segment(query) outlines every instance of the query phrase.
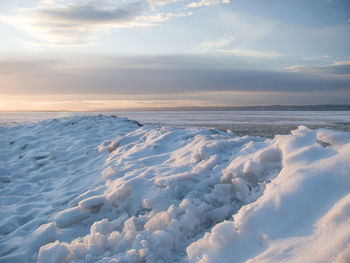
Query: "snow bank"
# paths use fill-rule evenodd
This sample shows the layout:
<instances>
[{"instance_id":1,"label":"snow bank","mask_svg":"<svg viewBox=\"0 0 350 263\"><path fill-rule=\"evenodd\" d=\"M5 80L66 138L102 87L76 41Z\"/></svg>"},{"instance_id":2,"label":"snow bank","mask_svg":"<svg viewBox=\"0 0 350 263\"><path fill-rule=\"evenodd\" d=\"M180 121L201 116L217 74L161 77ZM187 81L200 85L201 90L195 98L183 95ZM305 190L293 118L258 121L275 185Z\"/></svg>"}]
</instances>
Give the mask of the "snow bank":
<instances>
[{"instance_id":1,"label":"snow bank","mask_svg":"<svg viewBox=\"0 0 350 263\"><path fill-rule=\"evenodd\" d=\"M335 262L350 262L350 165L349 161L350 147L350 134L324 130L314 131L301 127L289 136L278 136L274 143L281 151L283 158L283 168L279 175L267 185L264 193L257 201L243 207L233 217L233 221L228 221L218 224L201 239L191 244L187 249L190 262Z\"/></svg>"},{"instance_id":2,"label":"snow bank","mask_svg":"<svg viewBox=\"0 0 350 263\"><path fill-rule=\"evenodd\" d=\"M2 163L0 192L2 213L0 220L1 239L0 252L0 262L189 262L347 262L350 256L350 176L349 172L350 134L327 130L312 131L302 126L290 135L278 136L274 140L255 137L242 137L210 129L186 129L146 126L140 127L134 122L123 119L101 116L97 117L72 117L62 120L42 122L31 126L19 126L2 128L0 159Z\"/></svg>"}]
</instances>

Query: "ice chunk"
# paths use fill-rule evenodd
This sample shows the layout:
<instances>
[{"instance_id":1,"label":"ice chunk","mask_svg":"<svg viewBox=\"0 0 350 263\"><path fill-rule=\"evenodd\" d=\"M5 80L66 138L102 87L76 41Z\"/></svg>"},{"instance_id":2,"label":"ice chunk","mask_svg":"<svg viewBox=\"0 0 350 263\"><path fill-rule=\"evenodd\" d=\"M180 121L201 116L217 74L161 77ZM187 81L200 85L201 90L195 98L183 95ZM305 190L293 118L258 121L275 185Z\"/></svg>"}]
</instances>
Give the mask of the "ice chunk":
<instances>
[{"instance_id":1,"label":"ice chunk","mask_svg":"<svg viewBox=\"0 0 350 263\"><path fill-rule=\"evenodd\" d=\"M51 223L41 225L38 229L36 229L32 235L32 239L31 244L32 248L35 250L39 249L42 246L48 243L53 242L57 239L57 236L59 231L56 226L56 223Z\"/></svg>"},{"instance_id":2,"label":"ice chunk","mask_svg":"<svg viewBox=\"0 0 350 263\"><path fill-rule=\"evenodd\" d=\"M108 223L108 219L103 219L103 220L95 222L91 227L91 233L99 233L105 235L108 233L112 232L113 228L113 226L109 221Z\"/></svg>"},{"instance_id":3,"label":"ice chunk","mask_svg":"<svg viewBox=\"0 0 350 263\"><path fill-rule=\"evenodd\" d=\"M148 232L153 232L157 230L165 230L169 227L170 223L170 218L168 212L160 212L151 218L145 225L145 230L150 231Z\"/></svg>"},{"instance_id":4,"label":"ice chunk","mask_svg":"<svg viewBox=\"0 0 350 263\"><path fill-rule=\"evenodd\" d=\"M67 256L69 253L69 251L65 245L56 241L57 242L51 243L50 243L40 248L38 258L38 262L41 263L59 263L67 261L65 260Z\"/></svg>"},{"instance_id":5,"label":"ice chunk","mask_svg":"<svg viewBox=\"0 0 350 263\"><path fill-rule=\"evenodd\" d=\"M92 213L98 213L100 209L103 205L105 201L105 196L101 195L99 196L93 196L83 200L78 203L80 204L78 204L81 209L85 209Z\"/></svg>"},{"instance_id":6,"label":"ice chunk","mask_svg":"<svg viewBox=\"0 0 350 263\"><path fill-rule=\"evenodd\" d=\"M56 215L54 219L56 223L59 228L65 228L74 224L78 224L79 223L83 220L89 217L91 215L86 211L85 211L78 207L73 207L75 208L69 208L60 212Z\"/></svg>"}]
</instances>

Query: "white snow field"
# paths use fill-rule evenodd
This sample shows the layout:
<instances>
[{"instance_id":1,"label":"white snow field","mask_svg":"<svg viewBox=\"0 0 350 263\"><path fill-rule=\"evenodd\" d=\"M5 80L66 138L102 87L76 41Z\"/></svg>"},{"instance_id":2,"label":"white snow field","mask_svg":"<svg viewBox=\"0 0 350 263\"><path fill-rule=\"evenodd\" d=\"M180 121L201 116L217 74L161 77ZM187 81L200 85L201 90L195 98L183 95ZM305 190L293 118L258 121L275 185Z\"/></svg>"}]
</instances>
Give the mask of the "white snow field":
<instances>
[{"instance_id":1,"label":"white snow field","mask_svg":"<svg viewBox=\"0 0 350 263\"><path fill-rule=\"evenodd\" d=\"M72 116L23 125L0 127L0 262L203 262L343 262L350 262L350 133L322 129L312 130L302 126L287 135L279 135L272 139L246 136L242 137L212 129L159 127L148 125L140 127L137 122L111 116Z\"/></svg>"}]
</instances>

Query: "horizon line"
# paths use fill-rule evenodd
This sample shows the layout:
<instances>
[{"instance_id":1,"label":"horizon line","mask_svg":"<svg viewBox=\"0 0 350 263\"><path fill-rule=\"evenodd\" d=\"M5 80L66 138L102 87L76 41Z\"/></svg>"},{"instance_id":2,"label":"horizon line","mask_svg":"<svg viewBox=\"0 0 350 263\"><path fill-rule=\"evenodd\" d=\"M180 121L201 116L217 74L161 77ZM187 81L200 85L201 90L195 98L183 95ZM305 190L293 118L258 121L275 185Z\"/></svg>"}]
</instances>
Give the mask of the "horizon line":
<instances>
[{"instance_id":1,"label":"horizon line","mask_svg":"<svg viewBox=\"0 0 350 263\"><path fill-rule=\"evenodd\" d=\"M59 110L14 110L8 111L4 110L0 110L1 113L8 112L73 112L118 112L141 111L241 111L250 111L248 110L257 111L294 111L312 111L310 110L319 111L350 111L350 104L314 104L296 105L292 104L288 105L280 105L276 104L274 105L260 105L238 106L191 106L169 107L145 107L123 108L102 109L78 111L74 110L67 110L63 109Z\"/></svg>"}]
</instances>

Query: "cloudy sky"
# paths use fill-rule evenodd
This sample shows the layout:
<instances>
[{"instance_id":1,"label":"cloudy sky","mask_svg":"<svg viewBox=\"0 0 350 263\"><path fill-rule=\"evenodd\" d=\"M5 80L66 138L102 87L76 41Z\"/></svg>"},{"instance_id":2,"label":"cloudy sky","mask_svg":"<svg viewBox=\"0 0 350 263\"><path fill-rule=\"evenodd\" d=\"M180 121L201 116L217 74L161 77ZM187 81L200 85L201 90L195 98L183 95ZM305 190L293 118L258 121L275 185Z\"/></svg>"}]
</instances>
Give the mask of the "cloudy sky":
<instances>
[{"instance_id":1,"label":"cloudy sky","mask_svg":"<svg viewBox=\"0 0 350 263\"><path fill-rule=\"evenodd\" d=\"M276 104L350 104L350 0L129 0L13 0L0 2L0 110L95 110L146 107L269 105Z\"/></svg>"}]
</instances>

